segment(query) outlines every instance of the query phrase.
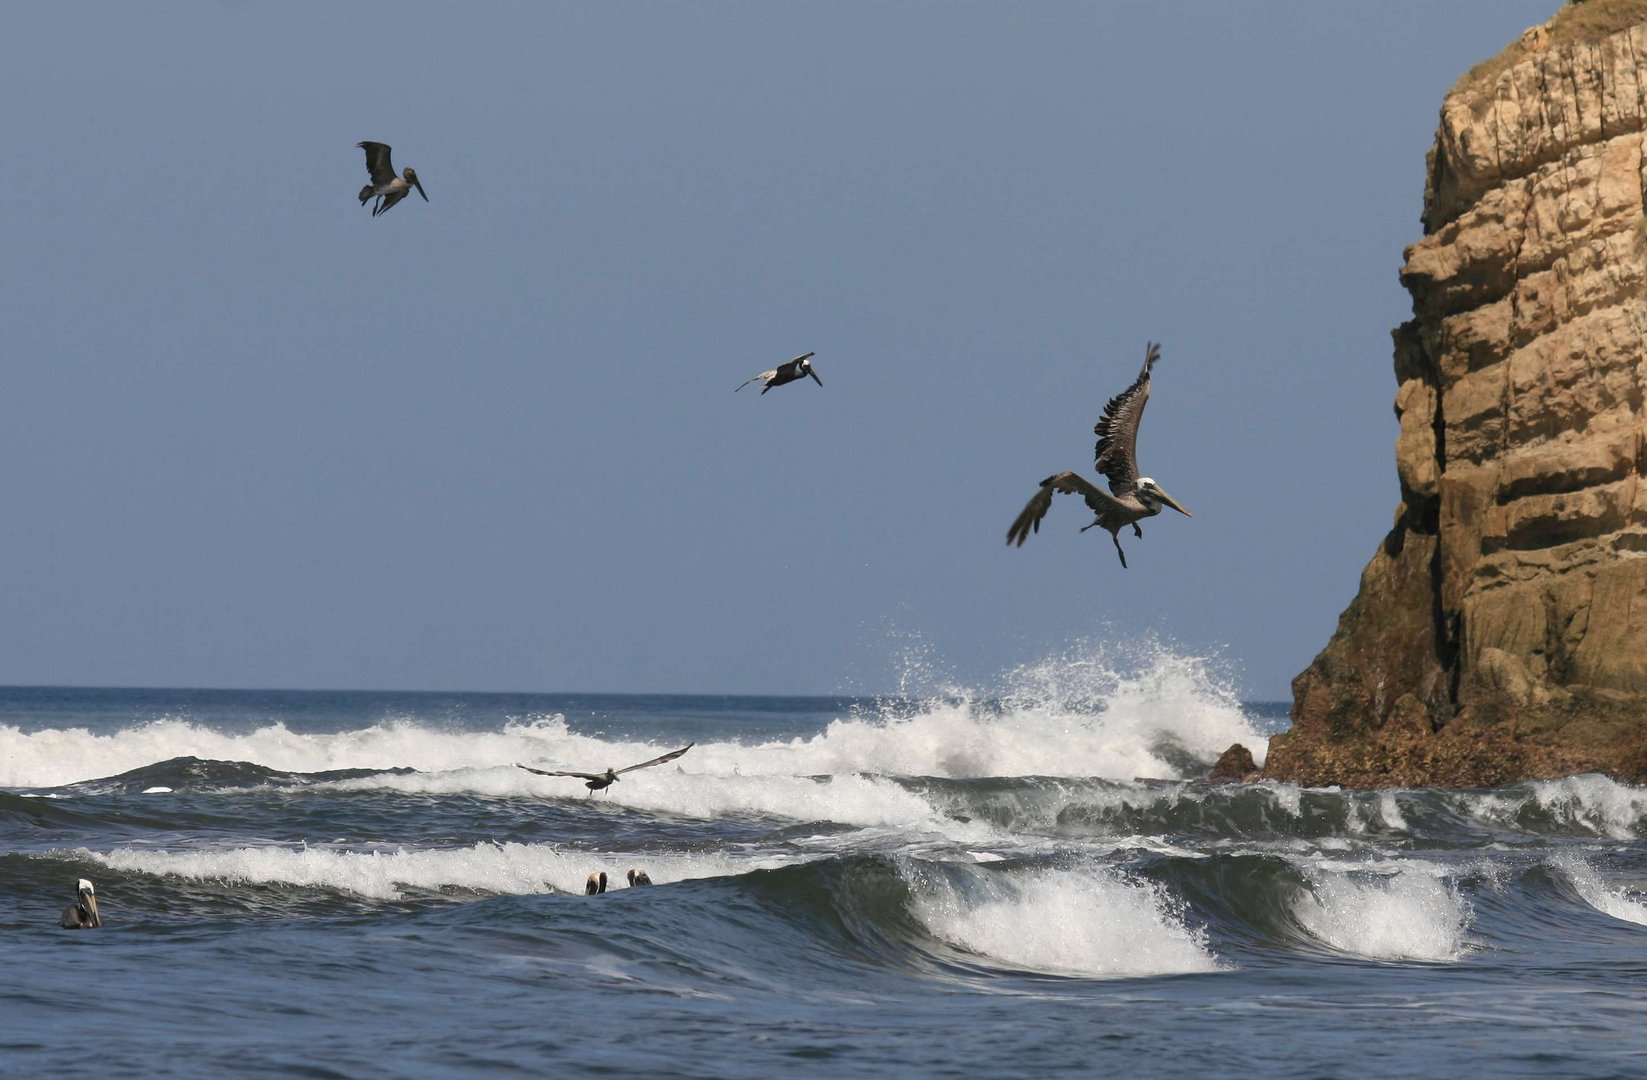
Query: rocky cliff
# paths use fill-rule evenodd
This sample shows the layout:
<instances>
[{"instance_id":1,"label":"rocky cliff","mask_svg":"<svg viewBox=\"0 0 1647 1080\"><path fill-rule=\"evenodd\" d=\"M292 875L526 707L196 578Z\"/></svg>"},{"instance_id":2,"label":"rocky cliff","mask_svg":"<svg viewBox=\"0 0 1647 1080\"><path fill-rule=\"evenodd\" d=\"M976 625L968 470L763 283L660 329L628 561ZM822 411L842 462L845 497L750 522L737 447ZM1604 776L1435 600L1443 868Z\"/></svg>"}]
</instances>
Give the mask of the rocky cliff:
<instances>
[{"instance_id":1,"label":"rocky cliff","mask_svg":"<svg viewBox=\"0 0 1647 1080\"><path fill-rule=\"evenodd\" d=\"M1412 295L1414 319L1394 331L1400 506L1332 640L1294 685L1293 729L1272 742L1264 772L1270 777L1350 785L1483 785L1591 770L1647 781L1647 283L1647 5L1637 0L1583 0L1463 79L1446 98L1429 163L1420 241L1408 248L1401 279Z\"/></svg>"}]
</instances>

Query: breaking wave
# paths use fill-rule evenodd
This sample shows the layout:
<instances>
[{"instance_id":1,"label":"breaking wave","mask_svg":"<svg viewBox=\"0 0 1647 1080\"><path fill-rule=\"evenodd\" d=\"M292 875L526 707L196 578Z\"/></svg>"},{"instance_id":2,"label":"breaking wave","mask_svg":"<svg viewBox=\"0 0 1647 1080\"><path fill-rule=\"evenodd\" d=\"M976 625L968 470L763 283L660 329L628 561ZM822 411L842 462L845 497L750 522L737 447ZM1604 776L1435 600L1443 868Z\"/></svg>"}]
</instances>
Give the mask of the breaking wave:
<instances>
[{"instance_id":1,"label":"breaking wave","mask_svg":"<svg viewBox=\"0 0 1647 1080\"><path fill-rule=\"evenodd\" d=\"M943 876L911 894L910 909L934 937L997 965L1044 973L1113 978L1214 971L1220 968L1202 932L1187 927L1182 912L1157 884L1131 881L1114 873L1047 869L1024 873L975 875L964 883Z\"/></svg>"},{"instance_id":2,"label":"breaking wave","mask_svg":"<svg viewBox=\"0 0 1647 1080\"><path fill-rule=\"evenodd\" d=\"M780 858L739 858L717 854L647 853L644 857L573 851L546 844L478 843L471 847L451 849L353 851L314 847L239 847L221 850L165 852L126 848L104 853L85 851L76 853L114 870L214 882L325 888L378 900L401 900L408 889L431 891L458 889L497 894L581 893L589 873L605 870L616 883L629 865L643 865L656 884L772 868L794 861Z\"/></svg>"},{"instance_id":3,"label":"breaking wave","mask_svg":"<svg viewBox=\"0 0 1647 1080\"><path fill-rule=\"evenodd\" d=\"M690 772L724 776L808 776L854 774L972 778L999 776L1187 777L1203 770L1233 742L1244 742L1261 761L1268 741L1241 708L1233 687L1208 661L1152 646L1128 663L1100 646L1084 645L1063 655L1012 671L1000 693L951 688L838 716L818 734L763 742L703 741L681 765ZM576 731L561 714L514 719L490 730L457 730L403 719L336 733L299 733L279 722L241 732L222 731L197 721L171 718L102 734L80 728L25 731L0 726L0 788L49 788L125 773L159 762L186 757L247 764L291 774L409 769L428 775L464 770L494 793L497 785L479 771L523 762L586 770L641 760L673 747ZM426 790L451 791L446 780ZM542 785L521 789L542 795Z\"/></svg>"},{"instance_id":4,"label":"breaking wave","mask_svg":"<svg viewBox=\"0 0 1647 1080\"><path fill-rule=\"evenodd\" d=\"M1456 960L1465 953L1472 912L1468 903L1451 883L1421 866L1406 864L1391 874L1360 870L1315 869L1306 888L1298 893L1293 904L1293 915L1309 934L1333 950L1369 959L1443 962Z\"/></svg>"}]
</instances>

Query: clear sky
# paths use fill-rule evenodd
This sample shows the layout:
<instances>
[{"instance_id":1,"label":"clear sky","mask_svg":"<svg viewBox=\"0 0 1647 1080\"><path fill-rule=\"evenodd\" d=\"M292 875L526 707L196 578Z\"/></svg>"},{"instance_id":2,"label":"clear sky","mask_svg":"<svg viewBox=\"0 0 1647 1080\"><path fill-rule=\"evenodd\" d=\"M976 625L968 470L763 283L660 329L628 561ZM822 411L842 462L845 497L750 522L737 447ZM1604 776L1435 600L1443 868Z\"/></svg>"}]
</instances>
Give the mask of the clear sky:
<instances>
[{"instance_id":1,"label":"clear sky","mask_svg":"<svg viewBox=\"0 0 1647 1080\"><path fill-rule=\"evenodd\" d=\"M1137 3L30 4L11 9L0 48L0 209L0 498L0 683L868 694L893 689L910 641L969 685L1089 641L1154 636L1185 652L1218 656L1247 697L1276 699L1326 641L1397 504L1390 332L1410 311L1396 278L1403 246L1418 238L1425 161L1443 93L1459 74L1553 12L1557 0ZM1149 521L1124 570L1078 500L1063 496L1022 551L1004 546L1005 529L1045 475L1092 466L1092 422L1136 373L1147 339L1164 343L1139 444L1142 467L1195 514ZM373 221L354 197L366 178L359 140L387 141L428 190ZM731 393L750 374L811 349L822 383Z\"/></svg>"}]
</instances>

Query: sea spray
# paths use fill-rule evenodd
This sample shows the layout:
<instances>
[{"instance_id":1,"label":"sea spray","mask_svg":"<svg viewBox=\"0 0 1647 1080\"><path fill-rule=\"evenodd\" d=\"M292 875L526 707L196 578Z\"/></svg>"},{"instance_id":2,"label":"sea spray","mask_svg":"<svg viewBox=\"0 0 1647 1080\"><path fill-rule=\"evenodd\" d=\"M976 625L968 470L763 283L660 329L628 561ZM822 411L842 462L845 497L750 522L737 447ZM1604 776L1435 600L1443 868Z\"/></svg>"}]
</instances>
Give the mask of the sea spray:
<instances>
[{"instance_id":1,"label":"sea spray","mask_svg":"<svg viewBox=\"0 0 1647 1080\"><path fill-rule=\"evenodd\" d=\"M1606 881L1586 860L1573 855L1560 855L1551 860L1551 867L1567 879L1581 899L1598 911L1615 919L1647 926L1647 898L1638 885L1634 887Z\"/></svg>"},{"instance_id":2,"label":"sea spray","mask_svg":"<svg viewBox=\"0 0 1647 1080\"><path fill-rule=\"evenodd\" d=\"M1297 894L1291 908L1300 925L1317 940L1338 952L1375 959L1392 960L1452 961L1460 958L1467 946L1466 932L1472 917L1471 908L1454 887L1438 875L1410 865L1389 874L1313 867L1309 886Z\"/></svg>"},{"instance_id":3,"label":"sea spray","mask_svg":"<svg viewBox=\"0 0 1647 1080\"><path fill-rule=\"evenodd\" d=\"M950 876L933 875L911 886L910 910L935 937L996 965L1051 974L1120 978L1219 970L1219 966L1201 931L1189 928L1175 905L1156 884L1132 881L1110 870L1023 870L1003 872L980 868L963 883Z\"/></svg>"},{"instance_id":4,"label":"sea spray","mask_svg":"<svg viewBox=\"0 0 1647 1080\"><path fill-rule=\"evenodd\" d=\"M1083 644L1061 655L1012 671L997 694L968 688L913 701L901 700L838 717L816 734L749 745L734 741L702 741L677 766L689 774L810 776L850 773L961 778L1028 775L1177 778L1198 773L1232 742L1242 741L1261 759L1267 742L1208 661L1153 646L1134 649L1127 664L1100 645ZM425 772L510 766L516 762L590 771L630 764L676 747L577 731L560 714L519 717L487 730L463 730L405 720L384 721L342 732L304 733L275 722L244 732L224 732L198 720L163 719L99 735L80 728L31 731L0 725L0 788L46 788L110 776L178 757L244 762L297 774L342 770L410 768Z\"/></svg>"}]
</instances>

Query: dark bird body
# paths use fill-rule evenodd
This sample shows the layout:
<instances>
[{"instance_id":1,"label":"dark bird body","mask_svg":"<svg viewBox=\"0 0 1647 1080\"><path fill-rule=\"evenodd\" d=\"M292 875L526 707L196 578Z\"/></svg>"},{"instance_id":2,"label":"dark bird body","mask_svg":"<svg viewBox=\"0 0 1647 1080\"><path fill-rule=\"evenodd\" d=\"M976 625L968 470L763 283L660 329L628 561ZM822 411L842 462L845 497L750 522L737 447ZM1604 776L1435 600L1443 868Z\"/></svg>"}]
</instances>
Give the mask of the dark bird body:
<instances>
[{"instance_id":1,"label":"dark bird body","mask_svg":"<svg viewBox=\"0 0 1647 1080\"><path fill-rule=\"evenodd\" d=\"M653 883L647 872L638 868L631 868L627 874L627 879L631 887L646 886L652 885Z\"/></svg>"},{"instance_id":2,"label":"dark bird body","mask_svg":"<svg viewBox=\"0 0 1647 1080\"><path fill-rule=\"evenodd\" d=\"M372 217L385 213L408 195L414 187L424 200L428 200L415 171L409 167L405 168L402 175L397 175L391 163L391 148L386 144L364 140L356 145L366 153L366 164L371 180L358 194L362 206L375 197L377 202L372 211Z\"/></svg>"},{"instance_id":3,"label":"dark bird body","mask_svg":"<svg viewBox=\"0 0 1647 1080\"><path fill-rule=\"evenodd\" d=\"M78 897L76 902L65 909L60 920L60 926L64 928L80 929L102 927L94 887L88 879L80 879L78 883Z\"/></svg>"},{"instance_id":4,"label":"dark bird body","mask_svg":"<svg viewBox=\"0 0 1647 1080\"><path fill-rule=\"evenodd\" d=\"M760 373L746 380L736 388L735 392L752 382L761 381L763 384L762 395L771 389L809 376L822 387L821 381L813 370L810 358L816 354L808 352L774 368Z\"/></svg>"},{"instance_id":5,"label":"dark bird body","mask_svg":"<svg viewBox=\"0 0 1647 1080\"><path fill-rule=\"evenodd\" d=\"M1127 564L1117 533L1129 524L1137 537L1143 536L1138 521L1158 514L1165 505L1187 516L1192 515L1149 478L1139 476L1136 447L1138 426L1150 391L1151 368L1159 358L1159 345L1149 344L1142 370L1131 387L1110 399L1093 431L1099 436L1095 449L1096 470L1108 479L1109 492L1104 491L1074 472L1064 471L1047 478L1016 519L1007 533L1007 544L1021 546L1031 532L1035 532L1050 507L1054 493L1080 494L1096 517L1082 531L1099 526L1110 533L1124 569Z\"/></svg>"},{"instance_id":6,"label":"dark bird body","mask_svg":"<svg viewBox=\"0 0 1647 1080\"><path fill-rule=\"evenodd\" d=\"M604 789L616 782L621 774L665 763L680 757L695 745L695 741L682 748L641 763L620 769L609 769L599 774L571 771L548 771L517 764L520 768L533 773L546 776L567 776L579 778L585 781L591 795L596 791Z\"/></svg>"},{"instance_id":7,"label":"dark bird body","mask_svg":"<svg viewBox=\"0 0 1647 1080\"><path fill-rule=\"evenodd\" d=\"M607 886L607 874L603 871L596 873L591 873L586 882L585 895L591 895L604 894Z\"/></svg>"}]
</instances>

